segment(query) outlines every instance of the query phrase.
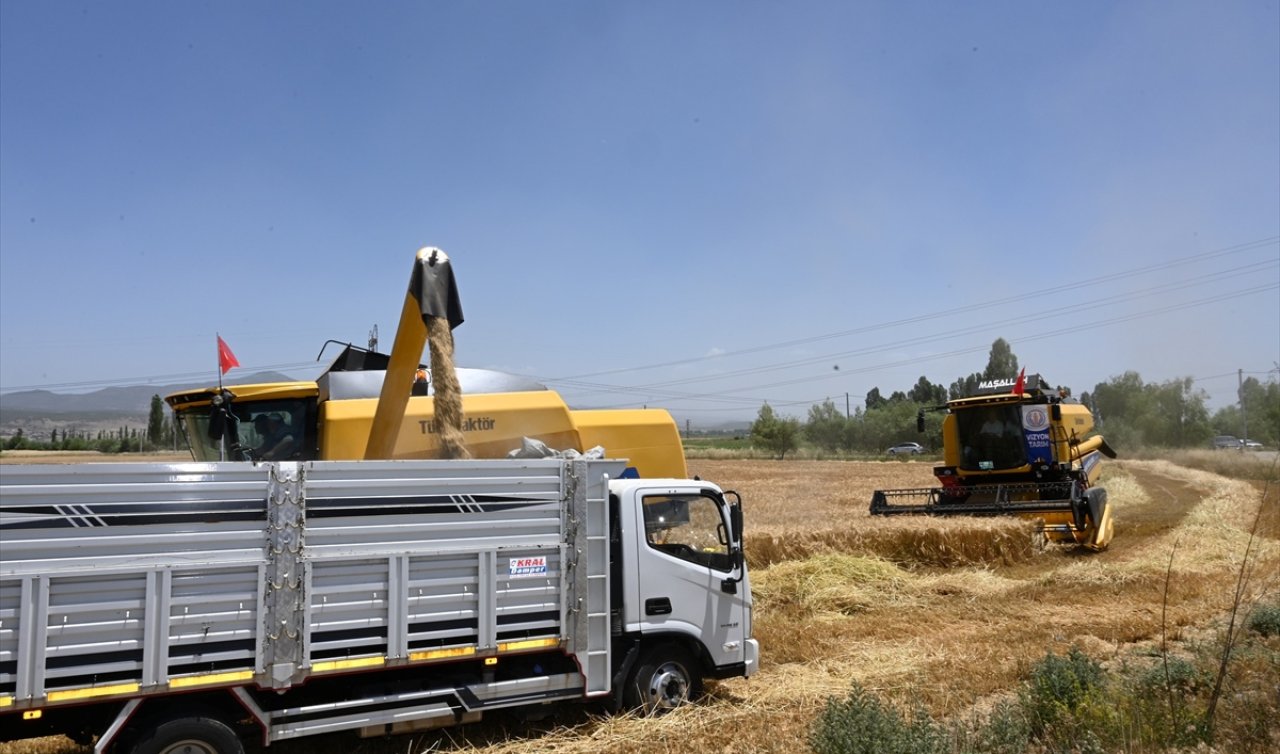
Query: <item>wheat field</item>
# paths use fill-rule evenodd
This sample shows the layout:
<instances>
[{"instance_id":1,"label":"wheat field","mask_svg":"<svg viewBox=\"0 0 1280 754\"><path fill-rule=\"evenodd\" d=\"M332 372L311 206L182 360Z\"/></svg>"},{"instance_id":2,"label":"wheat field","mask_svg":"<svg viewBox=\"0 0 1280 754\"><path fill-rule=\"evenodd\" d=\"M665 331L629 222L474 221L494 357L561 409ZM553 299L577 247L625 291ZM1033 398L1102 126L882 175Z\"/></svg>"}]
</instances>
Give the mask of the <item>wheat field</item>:
<instances>
[{"instance_id":1,"label":"wheat field","mask_svg":"<svg viewBox=\"0 0 1280 754\"><path fill-rule=\"evenodd\" d=\"M689 472L742 493L746 523L746 546L755 602L754 631L762 646L761 670L751 678L708 683L708 695L698 703L657 719L607 715L590 706L564 706L534 723L498 715L479 724L445 731L374 740L332 736L271 747L295 754L419 754L427 751L583 754L590 752L805 752L810 729L828 697L845 695L854 681L891 699L922 703L934 716L962 716L1008 696L1037 659L1075 647L1104 662L1129 662L1163 641L1175 646L1212 641L1230 607L1246 552L1251 556L1244 603L1276 598L1280 567L1280 524L1274 488L1162 461L1111 462L1102 478L1114 507L1116 536L1108 551L1095 554L1042 543L1033 521L1011 518L882 518L869 516L868 504L875 489L932 486L929 462L694 460ZM0 754L82 754L87 751L61 738L0 745Z\"/></svg>"}]
</instances>

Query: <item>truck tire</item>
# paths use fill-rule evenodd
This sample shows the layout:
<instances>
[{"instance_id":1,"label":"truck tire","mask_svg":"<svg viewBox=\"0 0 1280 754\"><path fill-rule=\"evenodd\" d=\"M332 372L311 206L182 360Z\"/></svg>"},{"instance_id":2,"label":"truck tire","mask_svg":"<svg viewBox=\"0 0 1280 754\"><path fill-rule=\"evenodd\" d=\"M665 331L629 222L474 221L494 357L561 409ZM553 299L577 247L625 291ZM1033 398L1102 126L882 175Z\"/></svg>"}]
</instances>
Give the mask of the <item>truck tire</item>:
<instances>
[{"instance_id":1,"label":"truck tire","mask_svg":"<svg viewBox=\"0 0 1280 754\"><path fill-rule=\"evenodd\" d=\"M623 701L626 708L648 715L660 714L688 703L700 696L702 689L702 680L697 666L686 651L672 643L653 647L640 658L624 688Z\"/></svg>"},{"instance_id":2,"label":"truck tire","mask_svg":"<svg viewBox=\"0 0 1280 754\"><path fill-rule=\"evenodd\" d=\"M131 749L131 754L245 754L243 743L233 730L220 720L211 717L193 716L169 719L144 730Z\"/></svg>"}]
</instances>

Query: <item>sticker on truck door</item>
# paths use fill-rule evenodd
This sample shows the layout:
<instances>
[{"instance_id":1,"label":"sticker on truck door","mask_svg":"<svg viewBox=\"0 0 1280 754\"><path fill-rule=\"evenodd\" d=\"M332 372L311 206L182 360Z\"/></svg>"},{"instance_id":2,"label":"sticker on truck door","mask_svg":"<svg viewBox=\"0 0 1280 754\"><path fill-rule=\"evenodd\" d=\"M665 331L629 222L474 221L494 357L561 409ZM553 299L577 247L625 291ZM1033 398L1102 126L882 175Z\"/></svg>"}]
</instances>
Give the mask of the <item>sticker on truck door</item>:
<instances>
[{"instance_id":1,"label":"sticker on truck door","mask_svg":"<svg viewBox=\"0 0 1280 754\"><path fill-rule=\"evenodd\" d=\"M509 572L511 578L522 578L542 576L547 575L547 556L509 558Z\"/></svg>"}]
</instances>

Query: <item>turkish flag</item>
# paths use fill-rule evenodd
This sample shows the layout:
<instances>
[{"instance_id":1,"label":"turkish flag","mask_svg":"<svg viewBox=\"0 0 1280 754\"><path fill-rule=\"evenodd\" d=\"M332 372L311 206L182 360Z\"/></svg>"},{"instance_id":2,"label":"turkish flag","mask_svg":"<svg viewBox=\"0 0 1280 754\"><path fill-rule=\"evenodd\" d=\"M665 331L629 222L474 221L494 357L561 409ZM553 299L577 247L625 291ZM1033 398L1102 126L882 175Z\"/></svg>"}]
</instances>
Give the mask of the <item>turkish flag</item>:
<instances>
[{"instance_id":1,"label":"turkish flag","mask_svg":"<svg viewBox=\"0 0 1280 754\"><path fill-rule=\"evenodd\" d=\"M1023 367L1018 376L1014 386L1013 393L1020 395L1024 393L1025 377L1025 367Z\"/></svg>"},{"instance_id":2,"label":"turkish flag","mask_svg":"<svg viewBox=\"0 0 1280 754\"><path fill-rule=\"evenodd\" d=\"M239 362L229 347L221 337L217 335L217 342L219 365L223 375L231 368L240 366Z\"/></svg>"}]
</instances>

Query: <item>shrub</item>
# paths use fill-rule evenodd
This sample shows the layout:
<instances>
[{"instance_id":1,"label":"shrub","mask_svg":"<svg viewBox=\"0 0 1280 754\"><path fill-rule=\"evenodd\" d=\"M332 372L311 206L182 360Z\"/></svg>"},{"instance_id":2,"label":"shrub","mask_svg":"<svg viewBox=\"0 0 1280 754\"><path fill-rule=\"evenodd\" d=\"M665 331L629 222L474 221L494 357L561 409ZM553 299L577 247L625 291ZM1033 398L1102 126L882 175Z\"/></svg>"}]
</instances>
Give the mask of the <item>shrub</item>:
<instances>
[{"instance_id":1,"label":"shrub","mask_svg":"<svg viewBox=\"0 0 1280 754\"><path fill-rule=\"evenodd\" d=\"M1162 747L1184 747L1209 742L1210 732L1202 710L1197 702L1198 697L1213 686L1213 678L1211 674L1188 661L1178 658L1168 658L1162 662L1134 675L1119 699L1126 719L1130 737L1140 742Z\"/></svg>"},{"instance_id":2,"label":"shrub","mask_svg":"<svg viewBox=\"0 0 1280 754\"><path fill-rule=\"evenodd\" d=\"M1107 744L1124 740L1120 715L1106 695L1106 676L1101 666L1074 646L1064 657L1049 654L1033 667L1031 675L1022 693L1022 702L1033 736L1048 744L1053 751L1089 752L1106 750Z\"/></svg>"},{"instance_id":3,"label":"shrub","mask_svg":"<svg viewBox=\"0 0 1280 754\"><path fill-rule=\"evenodd\" d=\"M1255 607L1249 620L1248 627L1253 631L1265 637L1280 636L1280 605L1266 605L1260 604Z\"/></svg>"},{"instance_id":4,"label":"shrub","mask_svg":"<svg viewBox=\"0 0 1280 754\"><path fill-rule=\"evenodd\" d=\"M855 682L849 695L843 700L831 698L816 722L809 743L817 754L944 754L950 750L948 738L944 729L932 720L922 708L916 707L909 719Z\"/></svg>"},{"instance_id":5,"label":"shrub","mask_svg":"<svg viewBox=\"0 0 1280 754\"><path fill-rule=\"evenodd\" d=\"M967 744L957 750L986 754L1022 754L1030 749L1032 737L1030 722L1021 705L1005 702L997 706L977 727L974 731L966 736Z\"/></svg>"},{"instance_id":6,"label":"shrub","mask_svg":"<svg viewBox=\"0 0 1280 754\"><path fill-rule=\"evenodd\" d=\"M1024 694L1024 703L1038 732L1057 721L1069 717L1098 695L1103 685L1104 675L1101 665L1088 657L1076 647L1072 647L1066 656L1046 655L1033 669Z\"/></svg>"}]
</instances>

